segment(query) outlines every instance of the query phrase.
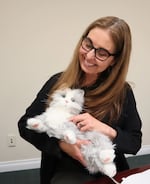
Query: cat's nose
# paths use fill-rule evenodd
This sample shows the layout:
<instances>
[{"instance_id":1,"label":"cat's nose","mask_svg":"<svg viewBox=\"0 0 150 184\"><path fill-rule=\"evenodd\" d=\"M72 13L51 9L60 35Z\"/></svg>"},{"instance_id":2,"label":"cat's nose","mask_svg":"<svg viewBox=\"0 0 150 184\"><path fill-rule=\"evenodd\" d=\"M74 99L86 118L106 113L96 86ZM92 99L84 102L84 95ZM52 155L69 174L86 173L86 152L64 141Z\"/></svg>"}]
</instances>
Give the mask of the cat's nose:
<instances>
[{"instance_id":1,"label":"cat's nose","mask_svg":"<svg viewBox=\"0 0 150 184\"><path fill-rule=\"evenodd\" d=\"M68 100L65 100L66 103L68 103Z\"/></svg>"}]
</instances>

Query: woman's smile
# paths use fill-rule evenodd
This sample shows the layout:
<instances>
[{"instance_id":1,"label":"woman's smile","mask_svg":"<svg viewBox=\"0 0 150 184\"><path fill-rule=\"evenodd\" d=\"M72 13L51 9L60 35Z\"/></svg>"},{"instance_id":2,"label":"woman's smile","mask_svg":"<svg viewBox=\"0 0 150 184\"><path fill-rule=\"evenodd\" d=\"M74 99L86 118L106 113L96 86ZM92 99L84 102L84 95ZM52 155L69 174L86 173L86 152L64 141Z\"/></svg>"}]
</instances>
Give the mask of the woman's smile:
<instances>
[{"instance_id":1,"label":"woman's smile","mask_svg":"<svg viewBox=\"0 0 150 184\"><path fill-rule=\"evenodd\" d=\"M92 67L97 65L92 63L91 63L86 60L84 60L84 64L88 67Z\"/></svg>"}]
</instances>

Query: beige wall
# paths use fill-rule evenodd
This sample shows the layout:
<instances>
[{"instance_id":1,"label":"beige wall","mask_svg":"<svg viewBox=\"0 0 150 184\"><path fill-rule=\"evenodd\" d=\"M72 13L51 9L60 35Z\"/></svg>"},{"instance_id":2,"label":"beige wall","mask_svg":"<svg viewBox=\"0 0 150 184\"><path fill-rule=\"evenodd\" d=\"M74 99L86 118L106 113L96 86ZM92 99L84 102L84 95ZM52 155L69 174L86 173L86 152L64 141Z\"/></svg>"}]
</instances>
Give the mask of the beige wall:
<instances>
[{"instance_id":1,"label":"beige wall","mask_svg":"<svg viewBox=\"0 0 150 184\"><path fill-rule=\"evenodd\" d=\"M150 129L150 116L149 109L150 103L149 99L150 89L150 80L149 76L150 66L150 35L150 26L149 22L150 12L150 0L128 0L124 1L118 0L78 0L74 1L68 0L0 0L0 107L0 146L1 152L0 157L0 161L4 161L34 158L39 157L40 153L31 145L19 137L17 126L17 121L24 112L26 107L30 104L38 91L46 80L53 74L65 68L71 57L75 45L83 30L90 22L99 17L109 15L119 16L127 21L131 28L133 36L133 48L132 61L128 76L128 80L134 82L134 90L140 115L143 121L143 145L150 145L149 133ZM7 134L14 134L16 137L16 147L7 147Z\"/></svg>"}]
</instances>

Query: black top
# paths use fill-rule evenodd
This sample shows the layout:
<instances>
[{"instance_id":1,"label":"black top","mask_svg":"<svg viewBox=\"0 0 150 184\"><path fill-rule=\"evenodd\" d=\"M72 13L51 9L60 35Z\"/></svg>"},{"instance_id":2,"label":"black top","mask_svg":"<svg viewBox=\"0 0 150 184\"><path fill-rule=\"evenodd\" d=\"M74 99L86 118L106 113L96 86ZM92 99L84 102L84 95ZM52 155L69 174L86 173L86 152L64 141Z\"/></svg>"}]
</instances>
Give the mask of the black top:
<instances>
[{"instance_id":1,"label":"black top","mask_svg":"<svg viewBox=\"0 0 150 184\"><path fill-rule=\"evenodd\" d=\"M42 152L41 169L41 184L50 184L50 179L57 168L57 164L61 161L65 160L65 166L70 163L74 165L83 172L87 172L83 166L77 161L73 159L63 152L61 150L58 145L58 140L55 138L49 138L46 133L37 133L34 131L26 128L26 122L28 118L33 117L40 114L45 111L46 105L46 99L47 101L49 91L59 78L60 74L56 74L49 79L42 88L35 99L32 103L26 110L25 114L21 118L18 123L19 130L21 137L29 142ZM140 149L141 145L141 139L142 135L141 130L141 121L139 115L137 111L136 104L133 92L131 88L128 88L125 99L125 101L121 115L117 123L114 124L113 127L117 132L117 136L114 140L114 144L116 144L116 156L115 160L117 167L117 171L121 171L129 168L126 160L124 154L136 154L139 149Z\"/></svg>"}]
</instances>

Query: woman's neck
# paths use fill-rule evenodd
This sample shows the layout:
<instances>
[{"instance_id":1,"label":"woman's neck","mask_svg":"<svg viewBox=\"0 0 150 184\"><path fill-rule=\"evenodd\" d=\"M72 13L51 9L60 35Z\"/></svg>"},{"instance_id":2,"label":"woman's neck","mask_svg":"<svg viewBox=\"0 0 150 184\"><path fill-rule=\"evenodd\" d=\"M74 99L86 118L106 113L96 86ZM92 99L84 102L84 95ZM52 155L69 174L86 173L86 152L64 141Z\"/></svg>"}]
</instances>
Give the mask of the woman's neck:
<instances>
[{"instance_id":1,"label":"woman's neck","mask_svg":"<svg viewBox=\"0 0 150 184\"><path fill-rule=\"evenodd\" d=\"M91 75L87 74L89 75L86 74L82 83L82 86L89 86L93 85L96 81L98 77L97 75Z\"/></svg>"}]
</instances>

